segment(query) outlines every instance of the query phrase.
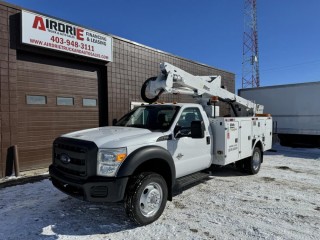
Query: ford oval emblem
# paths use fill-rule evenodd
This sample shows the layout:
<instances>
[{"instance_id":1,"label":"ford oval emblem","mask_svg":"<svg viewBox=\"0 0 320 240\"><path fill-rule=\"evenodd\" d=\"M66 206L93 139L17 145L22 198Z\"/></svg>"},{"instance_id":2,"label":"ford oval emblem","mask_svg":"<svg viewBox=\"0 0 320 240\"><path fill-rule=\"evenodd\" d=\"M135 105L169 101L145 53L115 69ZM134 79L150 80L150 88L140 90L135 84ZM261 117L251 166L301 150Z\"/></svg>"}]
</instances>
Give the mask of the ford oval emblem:
<instances>
[{"instance_id":1,"label":"ford oval emblem","mask_svg":"<svg viewBox=\"0 0 320 240\"><path fill-rule=\"evenodd\" d=\"M60 161L65 164L67 164L71 162L71 159L67 154L63 153L61 154L60 155Z\"/></svg>"}]
</instances>

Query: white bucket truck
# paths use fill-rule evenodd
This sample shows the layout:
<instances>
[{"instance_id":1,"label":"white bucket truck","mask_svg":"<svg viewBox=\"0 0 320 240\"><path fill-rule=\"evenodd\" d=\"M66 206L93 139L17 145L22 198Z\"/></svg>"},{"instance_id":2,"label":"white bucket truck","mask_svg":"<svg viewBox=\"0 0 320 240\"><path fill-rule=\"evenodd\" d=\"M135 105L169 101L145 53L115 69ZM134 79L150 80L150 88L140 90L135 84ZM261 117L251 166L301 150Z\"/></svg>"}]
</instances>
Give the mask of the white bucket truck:
<instances>
[{"instance_id":1,"label":"white bucket truck","mask_svg":"<svg viewBox=\"0 0 320 240\"><path fill-rule=\"evenodd\" d=\"M271 148L272 136L272 120L270 116L262 113L263 106L255 104L221 88L221 76L194 76L168 63L161 63L159 76L148 79L143 85L141 91L142 100L151 104L135 108L118 121L114 126L83 130L63 135L55 140L53 146L53 161L49 169L53 185L69 195L93 202L114 202L123 201L127 215L139 225L146 225L158 219L164 210L167 200L171 200L175 191L183 187L208 176L208 171L213 166L218 165L222 166L235 162L237 167L246 171L250 174L258 174L263 158L263 152ZM152 103L157 101L160 94L189 94L195 97L199 103L180 103L160 104ZM218 101L229 103L233 111L230 117L218 117L218 108L214 105Z\"/></svg>"}]
</instances>

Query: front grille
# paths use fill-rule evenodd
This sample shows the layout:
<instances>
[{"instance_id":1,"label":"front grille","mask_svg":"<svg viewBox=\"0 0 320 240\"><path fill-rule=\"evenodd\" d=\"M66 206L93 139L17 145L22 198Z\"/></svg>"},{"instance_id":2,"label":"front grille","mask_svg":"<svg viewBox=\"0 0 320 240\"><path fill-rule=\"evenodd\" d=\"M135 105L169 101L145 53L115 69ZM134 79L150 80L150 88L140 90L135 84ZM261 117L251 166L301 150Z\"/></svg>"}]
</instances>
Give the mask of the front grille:
<instances>
[{"instance_id":1,"label":"front grille","mask_svg":"<svg viewBox=\"0 0 320 240\"><path fill-rule=\"evenodd\" d=\"M81 177L85 177L86 175L86 156L87 155L83 154L82 159L81 157L80 159L78 155L77 158L73 157L74 153L75 152L63 150L56 148L53 150L55 151L54 156L54 163L58 170L59 170L68 175L71 175ZM62 161L60 157L62 155L60 154L68 155L70 158L70 162L66 163Z\"/></svg>"},{"instance_id":2,"label":"front grille","mask_svg":"<svg viewBox=\"0 0 320 240\"><path fill-rule=\"evenodd\" d=\"M85 177L86 175L86 171L72 170L74 169L67 168L60 165L57 165L57 169L65 173L72 175L81 177Z\"/></svg>"},{"instance_id":3,"label":"front grille","mask_svg":"<svg viewBox=\"0 0 320 240\"><path fill-rule=\"evenodd\" d=\"M75 158L70 157L70 163L76 165L81 165L79 166L84 165L85 165L85 159L81 159ZM55 158L57 159L61 159L61 154L55 153Z\"/></svg>"},{"instance_id":4,"label":"front grille","mask_svg":"<svg viewBox=\"0 0 320 240\"><path fill-rule=\"evenodd\" d=\"M83 178L87 176L87 169L86 162L87 154L86 154L88 149L82 146L80 146L68 143L63 143L59 142L54 144L54 150L53 154L55 167L64 174L72 177L76 176L77 177ZM62 161L62 157L60 156L68 157L68 161Z\"/></svg>"},{"instance_id":5,"label":"front grille","mask_svg":"<svg viewBox=\"0 0 320 240\"><path fill-rule=\"evenodd\" d=\"M74 152L80 153L84 153L88 150L84 148L79 146L74 146L60 143L56 143L55 146L56 147L60 149L61 149Z\"/></svg>"},{"instance_id":6,"label":"front grille","mask_svg":"<svg viewBox=\"0 0 320 240\"><path fill-rule=\"evenodd\" d=\"M60 137L55 140L53 146L53 164L59 173L67 177L74 179L85 179L91 176L94 176L96 172L96 161L98 149L95 143L88 141L70 138Z\"/></svg>"}]
</instances>

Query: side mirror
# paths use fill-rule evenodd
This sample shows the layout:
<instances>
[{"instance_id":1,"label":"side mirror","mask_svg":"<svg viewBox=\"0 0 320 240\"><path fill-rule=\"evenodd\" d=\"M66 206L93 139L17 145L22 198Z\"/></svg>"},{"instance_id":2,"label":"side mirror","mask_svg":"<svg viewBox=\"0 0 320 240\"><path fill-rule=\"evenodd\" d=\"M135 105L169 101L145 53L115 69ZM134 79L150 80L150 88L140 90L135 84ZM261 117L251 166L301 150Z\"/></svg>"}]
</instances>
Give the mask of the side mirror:
<instances>
[{"instance_id":1,"label":"side mirror","mask_svg":"<svg viewBox=\"0 0 320 240\"><path fill-rule=\"evenodd\" d=\"M192 121L191 124L191 137L194 138L204 138L204 134L205 128L203 121Z\"/></svg>"},{"instance_id":2,"label":"side mirror","mask_svg":"<svg viewBox=\"0 0 320 240\"><path fill-rule=\"evenodd\" d=\"M112 124L114 127L116 125L117 121L117 119L113 119Z\"/></svg>"}]
</instances>

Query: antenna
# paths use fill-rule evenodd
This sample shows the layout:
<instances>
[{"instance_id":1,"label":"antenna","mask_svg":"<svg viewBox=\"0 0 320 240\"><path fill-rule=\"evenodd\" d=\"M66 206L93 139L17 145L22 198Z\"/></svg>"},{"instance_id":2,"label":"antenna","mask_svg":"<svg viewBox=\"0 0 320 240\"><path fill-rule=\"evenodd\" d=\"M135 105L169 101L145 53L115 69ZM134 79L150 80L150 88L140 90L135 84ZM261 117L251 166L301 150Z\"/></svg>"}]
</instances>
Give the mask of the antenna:
<instances>
[{"instance_id":1,"label":"antenna","mask_svg":"<svg viewBox=\"0 0 320 240\"><path fill-rule=\"evenodd\" d=\"M242 74L242 88L258 87L260 86L259 65L258 43L258 39L257 22L256 0L244 0L244 22L243 45L243 51Z\"/></svg>"}]
</instances>

